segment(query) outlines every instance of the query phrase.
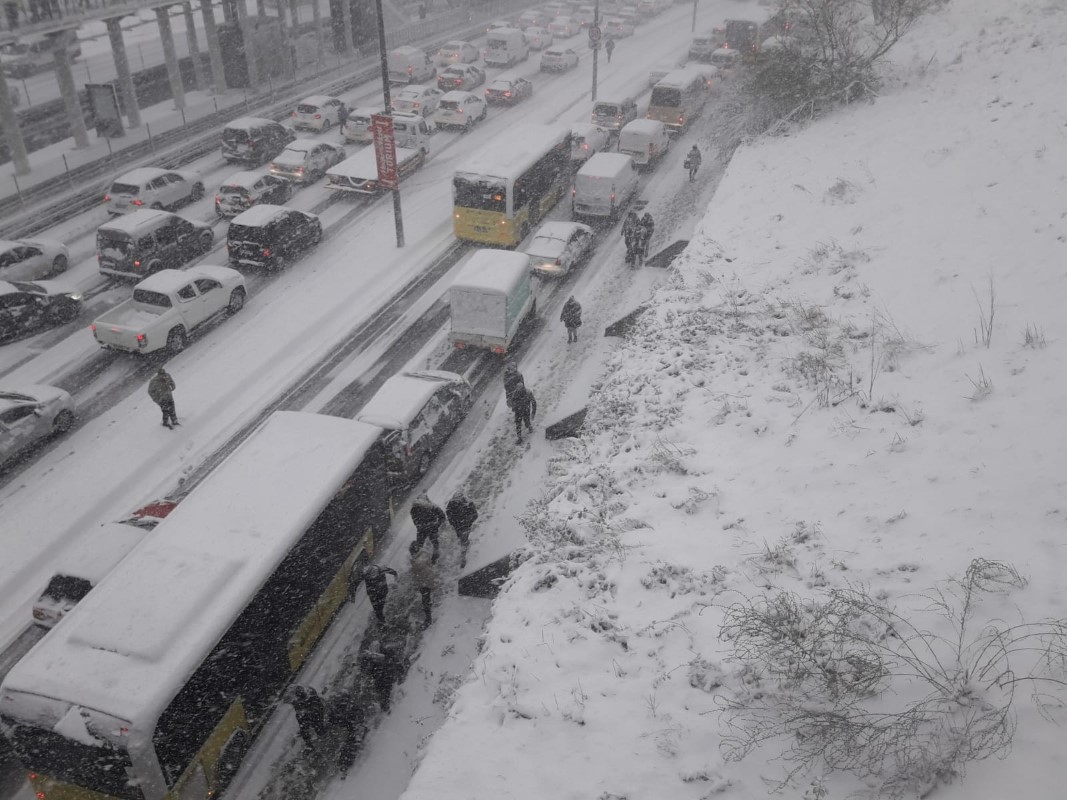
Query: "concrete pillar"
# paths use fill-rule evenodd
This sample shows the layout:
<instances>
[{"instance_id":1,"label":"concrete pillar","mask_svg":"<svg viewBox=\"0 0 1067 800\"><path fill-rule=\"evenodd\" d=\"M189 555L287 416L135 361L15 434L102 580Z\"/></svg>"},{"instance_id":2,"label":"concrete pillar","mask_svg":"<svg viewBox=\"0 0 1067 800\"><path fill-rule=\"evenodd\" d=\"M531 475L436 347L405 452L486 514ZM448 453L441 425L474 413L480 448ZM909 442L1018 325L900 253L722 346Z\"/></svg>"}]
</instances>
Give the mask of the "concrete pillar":
<instances>
[{"instance_id":1,"label":"concrete pillar","mask_svg":"<svg viewBox=\"0 0 1067 800\"><path fill-rule=\"evenodd\" d=\"M193 63L195 88L202 90L207 88L207 82L200 54L197 38L192 3L188 1L182 4L185 23L189 55Z\"/></svg>"},{"instance_id":2,"label":"concrete pillar","mask_svg":"<svg viewBox=\"0 0 1067 800\"><path fill-rule=\"evenodd\" d=\"M324 55L325 45L323 31L323 20L320 7L317 0L313 0L312 5L313 15L313 19L317 48L317 61L321 64Z\"/></svg>"},{"instance_id":3,"label":"concrete pillar","mask_svg":"<svg viewBox=\"0 0 1067 800\"><path fill-rule=\"evenodd\" d=\"M88 134L71 67L69 54L67 48L69 41L73 36L73 31L67 31L57 38L53 48L57 80L70 125L76 148L87 148L89 144Z\"/></svg>"},{"instance_id":4,"label":"concrete pillar","mask_svg":"<svg viewBox=\"0 0 1067 800\"><path fill-rule=\"evenodd\" d=\"M205 37L209 50L213 85L215 94L223 94L227 89L221 51L212 4L212 0L200 0L201 9L205 28Z\"/></svg>"},{"instance_id":5,"label":"concrete pillar","mask_svg":"<svg viewBox=\"0 0 1067 800\"><path fill-rule=\"evenodd\" d=\"M298 28L300 23L299 19L298 4L298 0L288 0L289 9L290 25L294 38L298 35Z\"/></svg>"},{"instance_id":6,"label":"concrete pillar","mask_svg":"<svg viewBox=\"0 0 1067 800\"><path fill-rule=\"evenodd\" d=\"M136 94L131 75L123 37L123 32L120 25L121 17L105 19L119 85L119 89L126 112L128 128L140 127L141 121Z\"/></svg>"},{"instance_id":7,"label":"concrete pillar","mask_svg":"<svg viewBox=\"0 0 1067 800\"><path fill-rule=\"evenodd\" d=\"M341 4L343 25L344 29L343 45L345 54L350 54L354 48L354 44L352 28L352 24L351 3L347 0L342 0Z\"/></svg>"},{"instance_id":8,"label":"concrete pillar","mask_svg":"<svg viewBox=\"0 0 1067 800\"><path fill-rule=\"evenodd\" d=\"M236 6L236 12L243 38L245 55L249 78L249 93L255 93L258 89L258 71L255 53L253 31L249 21L245 3L241 0Z\"/></svg>"},{"instance_id":9,"label":"concrete pillar","mask_svg":"<svg viewBox=\"0 0 1067 800\"><path fill-rule=\"evenodd\" d=\"M160 32L161 40L165 63L176 109L181 110L185 109L185 94L175 49L168 7L157 7L155 11Z\"/></svg>"},{"instance_id":10,"label":"concrete pillar","mask_svg":"<svg viewBox=\"0 0 1067 800\"><path fill-rule=\"evenodd\" d=\"M11 99L11 91L5 75L0 69L0 127L3 131L12 159L16 175L27 175L30 171L30 165L24 139L18 125L16 111Z\"/></svg>"},{"instance_id":11,"label":"concrete pillar","mask_svg":"<svg viewBox=\"0 0 1067 800\"><path fill-rule=\"evenodd\" d=\"M266 17L266 5L265 0L256 0L257 14L260 18Z\"/></svg>"}]
</instances>

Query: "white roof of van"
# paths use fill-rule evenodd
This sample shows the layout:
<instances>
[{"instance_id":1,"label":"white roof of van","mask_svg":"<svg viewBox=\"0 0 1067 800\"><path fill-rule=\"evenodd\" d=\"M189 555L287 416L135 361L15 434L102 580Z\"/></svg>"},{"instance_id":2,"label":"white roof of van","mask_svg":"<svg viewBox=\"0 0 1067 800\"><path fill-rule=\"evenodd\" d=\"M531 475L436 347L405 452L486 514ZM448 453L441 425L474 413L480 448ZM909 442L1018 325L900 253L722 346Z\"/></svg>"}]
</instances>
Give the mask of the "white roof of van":
<instances>
[{"instance_id":1,"label":"white roof of van","mask_svg":"<svg viewBox=\"0 0 1067 800\"><path fill-rule=\"evenodd\" d=\"M621 153L610 153L602 152L594 154L581 168L577 174L588 177L613 177L632 160L631 156Z\"/></svg>"},{"instance_id":2,"label":"white roof of van","mask_svg":"<svg viewBox=\"0 0 1067 800\"><path fill-rule=\"evenodd\" d=\"M655 136L660 134L665 126L661 121L649 119L636 119L626 124L623 128L621 133L636 133Z\"/></svg>"},{"instance_id":3,"label":"white roof of van","mask_svg":"<svg viewBox=\"0 0 1067 800\"><path fill-rule=\"evenodd\" d=\"M266 204L257 204L239 214L231 220L231 226L235 224L256 227L267 224L276 218L288 209L281 206Z\"/></svg>"},{"instance_id":4,"label":"white roof of van","mask_svg":"<svg viewBox=\"0 0 1067 800\"><path fill-rule=\"evenodd\" d=\"M381 427L390 430L401 430L406 429L437 390L447 383L458 383L463 381L462 377L455 373L443 371L423 371L398 374L388 379L365 406L357 417L358 421Z\"/></svg>"},{"instance_id":5,"label":"white roof of van","mask_svg":"<svg viewBox=\"0 0 1067 800\"><path fill-rule=\"evenodd\" d=\"M476 251L463 267L452 284L452 288L481 290L486 292L507 295L518 285L528 278L528 257L522 253L490 249L482 249Z\"/></svg>"}]
</instances>

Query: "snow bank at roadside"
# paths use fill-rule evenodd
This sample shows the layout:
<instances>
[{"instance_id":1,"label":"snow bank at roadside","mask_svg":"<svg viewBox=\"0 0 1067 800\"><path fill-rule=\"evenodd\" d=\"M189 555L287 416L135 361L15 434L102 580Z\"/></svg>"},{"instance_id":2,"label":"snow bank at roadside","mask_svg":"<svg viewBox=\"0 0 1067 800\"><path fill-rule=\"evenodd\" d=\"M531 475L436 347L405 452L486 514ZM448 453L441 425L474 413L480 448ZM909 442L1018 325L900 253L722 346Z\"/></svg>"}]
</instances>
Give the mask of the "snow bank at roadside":
<instances>
[{"instance_id":1,"label":"snow bank at roadside","mask_svg":"<svg viewBox=\"0 0 1067 800\"><path fill-rule=\"evenodd\" d=\"M628 798L760 797L789 765L768 760L782 749L774 741L740 763L725 760L718 699L749 690L719 636L724 607L777 588L810 597L829 587L861 585L910 613L928 605L922 594L978 557L1012 562L1030 582L981 606L978 620L1064 617L1063 565L1065 442L1058 419L1065 395L1060 306L1067 295L1064 119L1067 99L1055 84L1067 65L1067 28L1061 6L1019 2L1007 16L996 0L953 3L900 47L896 81L873 106L851 109L797 134L738 151L695 238L639 327L606 364L582 439L563 444L548 469L544 496L524 517L531 553L497 603L473 677L457 694L450 720L433 738L404 798ZM1067 776L1057 728L1040 718L1020 691L1015 749L1006 761L978 761L940 796L993 800L1024 785L1033 797L1057 797ZM865 785L836 776L821 796L805 774L788 795L840 797ZM992 298L992 336L982 337Z\"/></svg>"}]
</instances>

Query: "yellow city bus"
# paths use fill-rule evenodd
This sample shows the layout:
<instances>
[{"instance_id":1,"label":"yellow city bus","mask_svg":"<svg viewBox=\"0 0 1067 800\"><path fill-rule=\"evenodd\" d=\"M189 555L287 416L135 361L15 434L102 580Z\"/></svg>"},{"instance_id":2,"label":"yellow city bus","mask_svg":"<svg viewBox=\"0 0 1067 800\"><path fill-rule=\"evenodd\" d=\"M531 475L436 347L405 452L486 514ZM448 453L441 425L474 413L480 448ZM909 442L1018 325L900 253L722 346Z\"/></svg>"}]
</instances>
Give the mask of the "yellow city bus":
<instances>
[{"instance_id":1,"label":"yellow city bus","mask_svg":"<svg viewBox=\"0 0 1067 800\"><path fill-rule=\"evenodd\" d=\"M453 176L454 232L457 238L483 244L516 247L567 191L570 178L570 131L563 127L544 125L519 125L462 165Z\"/></svg>"},{"instance_id":2,"label":"yellow city bus","mask_svg":"<svg viewBox=\"0 0 1067 800\"><path fill-rule=\"evenodd\" d=\"M702 109L708 97L708 87L705 77L696 70L680 69L669 73L653 87L646 118L661 121L673 131L680 131L686 128L690 122Z\"/></svg>"},{"instance_id":3,"label":"yellow city bus","mask_svg":"<svg viewBox=\"0 0 1067 800\"><path fill-rule=\"evenodd\" d=\"M351 420L302 412L278 411L236 449L7 674L0 689L0 725L30 776L37 797L52 800L206 800L220 795L284 691L348 595L351 570L370 557L376 536L388 530L392 509L379 428Z\"/></svg>"}]
</instances>

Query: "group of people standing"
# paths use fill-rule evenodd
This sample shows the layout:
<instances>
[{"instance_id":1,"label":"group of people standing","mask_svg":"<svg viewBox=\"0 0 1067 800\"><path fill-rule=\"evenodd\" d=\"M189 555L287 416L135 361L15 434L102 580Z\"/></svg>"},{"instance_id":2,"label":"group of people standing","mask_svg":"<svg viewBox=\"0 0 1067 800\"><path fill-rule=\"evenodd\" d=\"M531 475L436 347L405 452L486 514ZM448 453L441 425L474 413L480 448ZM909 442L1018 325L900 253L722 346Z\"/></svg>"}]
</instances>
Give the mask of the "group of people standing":
<instances>
[{"instance_id":1,"label":"group of people standing","mask_svg":"<svg viewBox=\"0 0 1067 800\"><path fill-rule=\"evenodd\" d=\"M635 211L629 211L625 219L622 228L622 233L627 249L626 263L630 265L642 266L646 257L649 243L654 232L654 222L650 213L646 212L640 219Z\"/></svg>"}]
</instances>

